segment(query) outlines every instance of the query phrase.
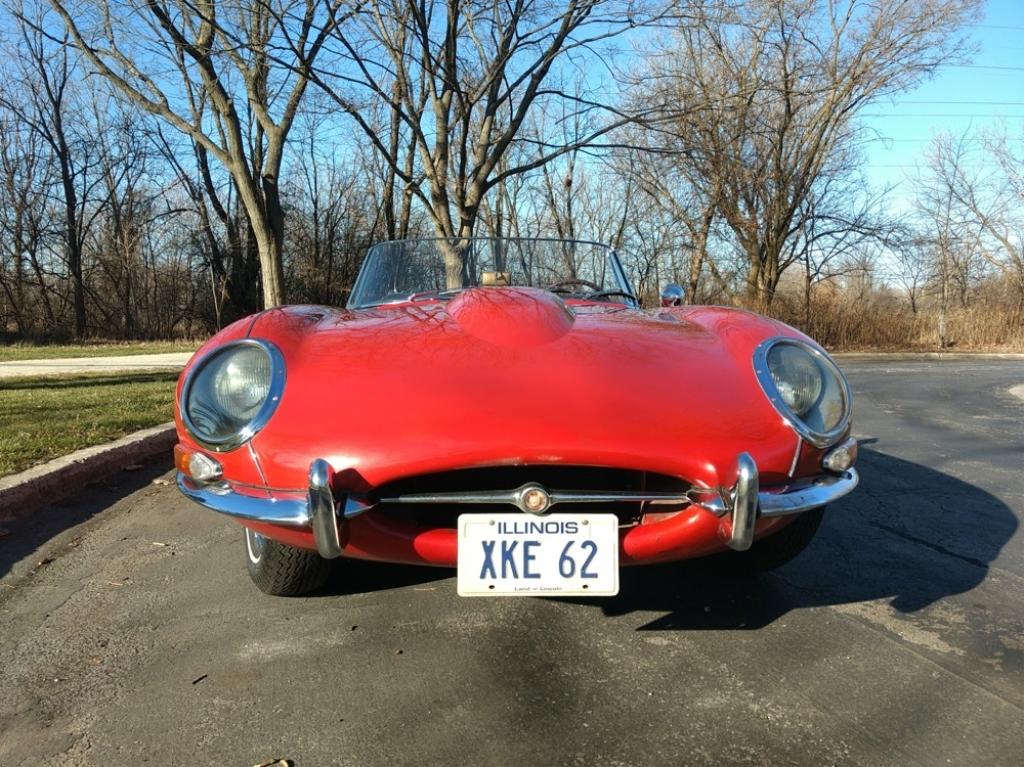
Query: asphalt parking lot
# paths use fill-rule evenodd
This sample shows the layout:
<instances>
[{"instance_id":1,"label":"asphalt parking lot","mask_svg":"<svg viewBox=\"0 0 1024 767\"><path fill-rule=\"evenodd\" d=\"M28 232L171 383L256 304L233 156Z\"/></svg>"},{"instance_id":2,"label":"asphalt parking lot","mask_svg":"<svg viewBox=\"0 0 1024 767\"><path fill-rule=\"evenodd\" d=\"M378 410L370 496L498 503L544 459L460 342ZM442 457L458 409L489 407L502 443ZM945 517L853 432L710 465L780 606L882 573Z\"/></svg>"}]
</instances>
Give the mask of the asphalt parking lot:
<instances>
[{"instance_id":1,"label":"asphalt parking lot","mask_svg":"<svg viewBox=\"0 0 1024 767\"><path fill-rule=\"evenodd\" d=\"M734 579L718 565L626 570L620 596L607 600L459 600L450 571L353 564L340 568L324 593L308 599L276 599L259 594L246 576L240 528L185 501L170 484L169 461L124 475L118 486L95 488L8 531L0 548L0 765L250 765L285 757L300 767L335 764L600 765L713 764L1020 765L1024 742L1024 404L1008 390L1024 382L1024 363L1008 361L913 362L857 360L845 363L856 397L855 433L861 440L862 488L830 509L813 547L783 569L753 582Z\"/></svg>"}]
</instances>

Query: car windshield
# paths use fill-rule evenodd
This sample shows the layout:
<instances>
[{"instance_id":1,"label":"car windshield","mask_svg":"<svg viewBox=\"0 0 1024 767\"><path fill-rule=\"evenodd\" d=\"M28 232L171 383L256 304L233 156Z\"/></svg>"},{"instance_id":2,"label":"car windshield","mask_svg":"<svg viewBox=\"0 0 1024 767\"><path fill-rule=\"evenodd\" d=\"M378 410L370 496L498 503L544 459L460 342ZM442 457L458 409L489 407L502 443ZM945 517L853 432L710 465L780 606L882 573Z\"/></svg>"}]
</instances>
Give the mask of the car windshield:
<instances>
[{"instance_id":1,"label":"car windshield","mask_svg":"<svg viewBox=\"0 0 1024 767\"><path fill-rule=\"evenodd\" d=\"M634 295L615 252L607 246L591 242L551 239L471 238L458 240L438 239L418 239L381 243L369 249L349 302L350 309L427 298L446 298L463 289L478 286L525 286L549 289L564 296L635 303Z\"/></svg>"}]
</instances>

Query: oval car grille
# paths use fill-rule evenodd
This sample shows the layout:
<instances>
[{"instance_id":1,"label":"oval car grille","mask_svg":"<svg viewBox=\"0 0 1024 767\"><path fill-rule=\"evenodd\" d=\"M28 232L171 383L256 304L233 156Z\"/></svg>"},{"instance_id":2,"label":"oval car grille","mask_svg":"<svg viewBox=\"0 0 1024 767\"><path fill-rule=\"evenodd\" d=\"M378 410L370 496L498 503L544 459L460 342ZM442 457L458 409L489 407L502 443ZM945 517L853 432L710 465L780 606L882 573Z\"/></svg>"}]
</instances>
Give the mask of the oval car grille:
<instances>
[{"instance_id":1,"label":"oval car grille","mask_svg":"<svg viewBox=\"0 0 1024 767\"><path fill-rule=\"evenodd\" d=\"M549 499L545 512L593 512L616 513L621 525L636 525L645 513L678 511L689 504L686 494L691 485L678 477L632 470L556 465L527 465L465 469L408 478L381 486L375 493L375 512L408 518L420 524L436 527L456 527L457 517L465 513L503 513L528 510L523 501L526 490L542 489Z\"/></svg>"}]
</instances>

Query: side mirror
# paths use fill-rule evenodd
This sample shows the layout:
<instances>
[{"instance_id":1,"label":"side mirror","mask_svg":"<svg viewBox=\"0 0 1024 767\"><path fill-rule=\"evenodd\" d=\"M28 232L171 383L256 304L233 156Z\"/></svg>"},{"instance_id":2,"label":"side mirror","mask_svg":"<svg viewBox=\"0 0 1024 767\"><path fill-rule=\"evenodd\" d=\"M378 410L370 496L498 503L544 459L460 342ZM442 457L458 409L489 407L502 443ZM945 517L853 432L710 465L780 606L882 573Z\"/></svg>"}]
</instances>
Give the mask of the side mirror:
<instances>
[{"instance_id":1,"label":"side mirror","mask_svg":"<svg viewBox=\"0 0 1024 767\"><path fill-rule=\"evenodd\" d=\"M675 283L669 283L663 287L660 295L662 307L677 306L681 305L685 294L683 288L679 285Z\"/></svg>"}]
</instances>

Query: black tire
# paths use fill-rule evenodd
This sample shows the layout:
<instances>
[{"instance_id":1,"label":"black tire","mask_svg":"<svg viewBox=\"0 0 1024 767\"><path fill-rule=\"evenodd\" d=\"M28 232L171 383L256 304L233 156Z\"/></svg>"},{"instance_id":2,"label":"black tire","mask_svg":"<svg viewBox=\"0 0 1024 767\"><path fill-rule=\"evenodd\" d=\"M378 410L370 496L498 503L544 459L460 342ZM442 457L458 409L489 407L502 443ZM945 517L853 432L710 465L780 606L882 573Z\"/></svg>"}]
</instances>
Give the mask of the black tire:
<instances>
[{"instance_id":1,"label":"black tire","mask_svg":"<svg viewBox=\"0 0 1024 767\"><path fill-rule=\"evenodd\" d=\"M324 584L330 571L330 562L316 553L288 546L264 537L246 528L245 538L248 572L255 585L266 594L277 596L300 596L310 593Z\"/></svg>"},{"instance_id":2,"label":"black tire","mask_svg":"<svg viewBox=\"0 0 1024 767\"><path fill-rule=\"evenodd\" d=\"M742 571L751 574L766 572L782 566L796 557L810 544L821 524L825 507L816 509L800 514L797 519L778 532L755 542L748 551L730 553L731 563Z\"/></svg>"}]
</instances>

